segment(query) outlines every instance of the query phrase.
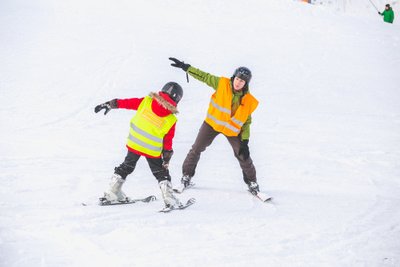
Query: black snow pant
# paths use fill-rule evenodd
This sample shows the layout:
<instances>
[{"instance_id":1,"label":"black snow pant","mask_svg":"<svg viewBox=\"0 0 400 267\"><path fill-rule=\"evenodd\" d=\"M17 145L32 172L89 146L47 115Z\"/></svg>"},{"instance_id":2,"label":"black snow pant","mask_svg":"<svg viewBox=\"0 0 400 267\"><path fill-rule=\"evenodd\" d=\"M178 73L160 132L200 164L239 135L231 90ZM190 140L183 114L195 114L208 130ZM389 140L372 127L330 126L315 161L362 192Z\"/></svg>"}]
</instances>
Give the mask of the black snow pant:
<instances>
[{"instance_id":1,"label":"black snow pant","mask_svg":"<svg viewBox=\"0 0 400 267\"><path fill-rule=\"evenodd\" d=\"M125 158L124 162L117 167L115 169L115 173L118 174L125 180L127 176L133 172L139 159L142 156L129 151L128 152ZM146 159L152 172L152 173L158 181L159 182L166 180L171 181L171 178L168 169L164 168L162 165L162 159L160 158L150 158L146 157Z\"/></svg>"},{"instance_id":2,"label":"black snow pant","mask_svg":"<svg viewBox=\"0 0 400 267\"><path fill-rule=\"evenodd\" d=\"M210 125L205 122L203 122L195 141L191 149L188 153L185 159L182 167L182 171L183 175L188 175L189 177L193 177L201 154L212 143L216 136L221 133L214 130ZM241 154L239 157L240 141L240 136L230 137L226 137L232 148L235 156L238 161L241 168L242 169L243 179L246 184L248 184L253 181L253 182L257 182L256 171L251 157L245 160Z\"/></svg>"}]
</instances>

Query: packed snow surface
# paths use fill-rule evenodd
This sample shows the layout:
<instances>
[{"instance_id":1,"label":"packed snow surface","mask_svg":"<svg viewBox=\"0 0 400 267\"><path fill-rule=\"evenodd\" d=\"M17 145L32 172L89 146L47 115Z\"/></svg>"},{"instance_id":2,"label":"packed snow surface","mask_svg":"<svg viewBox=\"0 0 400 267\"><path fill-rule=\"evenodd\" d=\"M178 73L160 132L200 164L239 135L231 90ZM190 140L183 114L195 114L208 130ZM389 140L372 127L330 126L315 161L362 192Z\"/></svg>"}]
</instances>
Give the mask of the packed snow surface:
<instances>
[{"instance_id":1,"label":"packed snow surface","mask_svg":"<svg viewBox=\"0 0 400 267\"><path fill-rule=\"evenodd\" d=\"M95 0L50 1L2 0L0 4L0 120L1 124L0 143L0 266L10 267L33 266L349 266L400 266L400 29L396 20L393 25L385 23L375 11L361 15L288 0L251 1ZM109 207L96 206L96 201L107 188L114 168L122 162L126 154L125 143L133 110L113 110L106 116L92 112L96 105L114 98L142 97L161 88L167 81L176 81L184 87L170 168L173 184L179 184L182 163L194 140L205 116L212 89L192 78L188 84L183 71L170 66L171 55L214 75L230 77L237 66L248 66L254 74L249 89L261 103L254 114L251 128L250 147L261 190L275 198L271 204L262 203L247 193L239 166L226 139L220 135L203 154L193 180L197 186L178 196L183 201L194 196L198 202L186 210L163 214L158 212L163 206L159 188L144 159L140 160L134 173L127 178L123 191L133 198L157 195L158 201Z\"/></svg>"}]
</instances>

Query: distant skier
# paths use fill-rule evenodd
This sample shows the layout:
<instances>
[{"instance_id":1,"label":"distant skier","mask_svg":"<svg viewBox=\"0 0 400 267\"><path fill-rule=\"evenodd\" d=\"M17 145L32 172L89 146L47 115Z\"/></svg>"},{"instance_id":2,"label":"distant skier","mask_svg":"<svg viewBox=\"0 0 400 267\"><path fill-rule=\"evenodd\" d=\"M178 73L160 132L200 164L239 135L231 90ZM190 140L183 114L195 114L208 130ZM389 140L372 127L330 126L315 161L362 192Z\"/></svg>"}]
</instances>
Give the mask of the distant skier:
<instances>
[{"instance_id":1,"label":"distant skier","mask_svg":"<svg viewBox=\"0 0 400 267\"><path fill-rule=\"evenodd\" d=\"M235 70L231 78L221 77L215 76L193 67L175 58L168 58L174 62L170 65L182 69L193 77L213 88L215 91L211 98L206 118L201 126L196 139L191 149L188 153L182 167L181 189L176 191L180 192L192 185L191 179L194 176L196 167L200 158L200 154L212 143L216 136L221 133L225 135L233 150L235 156L239 162L243 175L243 180L248 186L250 192L256 195L259 191L259 185L257 184L256 171L251 158L248 144L250 135L251 114L258 107L258 101L249 93L249 85L252 75L250 70L245 67L240 67Z\"/></svg>"},{"instance_id":2,"label":"distant skier","mask_svg":"<svg viewBox=\"0 0 400 267\"><path fill-rule=\"evenodd\" d=\"M129 200L121 188L126 179L127 175L131 174L134 170L137 162L141 156L145 157L153 174L158 181L166 207L176 207L181 206L181 202L173 194L171 183L171 178L168 169L168 165L173 154L172 142L175 132L175 127L177 119L175 115L178 112L176 107L183 95L183 91L181 86L174 82L169 82L163 86L161 92L156 93L152 92L147 96L143 98L115 99L96 106L94 111L97 113L104 109L106 115L110 110L119 108L137 110L130 123L130 130L127 142L127 146L128 152L123 163L116 167L111 179L110 188L104 193L104 197L107 201L114 202L125 202Z\"/></svg>"},{"instance_id":3,"label":"distant skier","mask_svg":"<svg viewBox=\"0 0 400 267\"><path fill-rule=\"evenodd\" d=\"M386 4L385 6L385 10L382 12L378 12L379 15L383 16L383 18L384 22L391 23L393 23L394 19L394 13L391 6L389 5L391 4Z\"/></svg>"}]
</instances>

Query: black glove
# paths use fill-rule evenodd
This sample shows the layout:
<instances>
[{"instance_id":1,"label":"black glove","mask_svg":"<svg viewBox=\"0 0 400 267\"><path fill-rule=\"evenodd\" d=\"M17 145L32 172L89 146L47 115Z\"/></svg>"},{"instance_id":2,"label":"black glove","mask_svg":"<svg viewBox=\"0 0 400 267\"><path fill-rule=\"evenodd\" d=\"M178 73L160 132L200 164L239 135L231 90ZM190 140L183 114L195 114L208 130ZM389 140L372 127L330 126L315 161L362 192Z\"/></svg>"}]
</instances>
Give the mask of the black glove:
<instances>
[{"instance_id":1,"label":"black glove","mask_svg":"<svg viewBox=\"0 0 400 267\"><path fill-rule=\"evenodd\" d=\"M380 15L383 13L379 12L377 13Z\"/></svg>"},{"instance_id":2,"label":"black glove","mask_svg":"<svg viewBox=\"0 0 400 267\"><path fill-rule=\"evenodd\" d=\"M243 157L246 161L249 158L250 154L249 148L248 144L249 140L241 140L240 145L239 154L240 155L238 156L243 155Z\"/></svg>"},{"instance_id":3,"label":"black glove","mask_svg":"<svg viewBox=\"0 0 400 267\"><path fill-rule=\"evenodd\" d=\"M183 61L179 61L178 59L170 57L169 59L175 63L171 63L171 66L183 69L186 72L191 65L189 64L184 63Z\"/></svg>"},{"instance_id":4,"label":"black glove","mask_svg":"<svg viewBox=\"0 0 400 267\"><path fill-rule=\"evenodd\" d=\"M119 107L118 106L117 99L113 99L113 100L106 102L102 104L96 106L94 111L97 113L103 109L105 109L104 115L106 115L111 109L115 109Z\"/></svg>"},{"instance_id":5,"label":"black glove","mask_svg":"<svg viewBox=\"0 0 400 267\"><path fill-rule=\"evenodd\" d=\"M162 155L162 162L163 160L162 166L166 169L168 169L169 163L172 156L174 152L173 150L163 150Z\"/></svg>"}]
</instances>

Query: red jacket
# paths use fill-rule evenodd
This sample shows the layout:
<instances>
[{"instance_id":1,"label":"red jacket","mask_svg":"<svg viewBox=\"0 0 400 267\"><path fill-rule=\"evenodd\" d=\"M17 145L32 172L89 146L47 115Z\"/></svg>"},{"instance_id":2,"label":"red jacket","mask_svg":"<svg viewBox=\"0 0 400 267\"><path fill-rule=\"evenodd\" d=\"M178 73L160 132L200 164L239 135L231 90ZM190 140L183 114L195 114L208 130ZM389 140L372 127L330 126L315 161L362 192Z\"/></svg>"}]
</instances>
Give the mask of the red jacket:
<instances>
[{"instance_id":1,"label":"red jacket","mask_svg":"<svg viewBox=\"0 0 400 267\"><path fill-rule=\"evenodd\" d=\"M132 98L128 99L117 99L118 107L119 108L134 110L137 110L144 98ZM172 141L174 137L175 133L175 129L176 123L175 123L164 137L163 142L163 150L172 150ZM171 114L171 112L156 101L152 101L152 110L157 116L163 117L167 116ZM159 92L160 97L161 96L170 103L175 106L177 105L168 95L162 92ZM136 154L142 155L144 156L153 158L153 157L143 153L135 150L127 146L128 150Z\"/></svg>"}]
</instances>

